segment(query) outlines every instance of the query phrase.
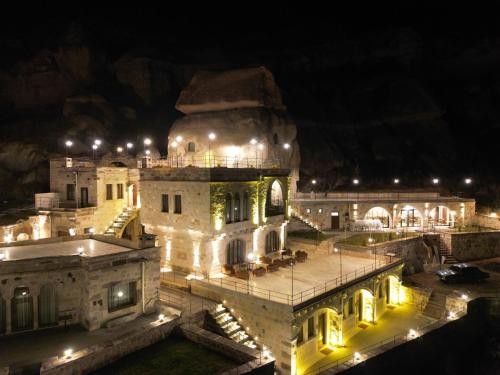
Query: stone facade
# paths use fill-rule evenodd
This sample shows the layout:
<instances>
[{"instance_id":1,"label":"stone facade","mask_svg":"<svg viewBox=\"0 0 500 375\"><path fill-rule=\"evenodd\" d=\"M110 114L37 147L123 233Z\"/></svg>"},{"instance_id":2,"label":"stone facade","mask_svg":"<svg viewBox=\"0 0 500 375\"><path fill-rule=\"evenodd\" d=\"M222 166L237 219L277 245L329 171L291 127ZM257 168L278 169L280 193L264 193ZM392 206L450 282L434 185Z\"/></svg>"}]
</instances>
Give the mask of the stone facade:
<instances>
[{"instance_id":1,"label":"stone facade","mask_svg":"<svg viewBox=\"0 0 500 375\"><path fill-rule=\"evenodd\" d=\"M464 261L491 258L500 256L500 231L484 231L482 232L468 232L446 233L441 234L441 239L446 249L460 261Z\"/></svg>"},{"instance_id":2,"label":"stone facade","mask_svg":"<svg viewBox=\"0 0 500 375\"><path fill-rule=\"evenodd\" d=\"M159 248L154 247L154 241L137 243L100 236L95 236L101 241L114 241L114 246L119 246L122 250L117 252L115 247L112 253L93 256L94 238L87 236L76 236L66 240L58 239L41 240L33 243L44 247L45 256L23 257L23 259L10 260L8 254L12 247L0 248L0 252L7 255L1 263L0 272L0 296L5 313L4 333L10 334L13 330L13 320L15 291L26 287L26 296L31 302L26 301L22 303L32 303L32 321L28 329L42 328L38 321L42 310L55 309L50 313L56 316L49 326L56 326L68 324L80 324L89 330L94 330L117 319L131 319L144 313L155 311L159 285ZM110 286L134 282L136 286L134 303L117 309L108 309ZM47 307L40 306L42 299L39 298L42 288L48 288L55 295ZM70 256L51 252L52 246L61 245L68 249ZM79 248L83 238L84 252L80 255L74 241L78 240ZM25 243L23 247L23 251L31 251L31 246Z\"/></svg>"},{"instance_id":3,"label":"stone facade","mask_svg":"<svg viewBox=\"0 0 500 375\"><path fill-rule=\"evenodd\" d=\"M141 170L141 183L142 201L141 220L147 232L157 235L162 251L162 259L165 265L186 272L219 273L223 264L227 263L226 248L231 241L238 240L242 242L244 260L249 253L256 256L265 254L266 238L270 231L275 231L279 238L279 248L283 248L286 237L286 221L288 217L288 170L278 170L198 168L153 168ZM276 181L281 185L283 214L266 216L266 202L269 190ZM226 196L230 195L233 214L233 219L227 220ZM246 217L235 218L242 209L246 209ZM181 211L176 213L176 198L181 202ZM168 199L168 210L164 205L163 199ZM236 193L239 197L239 206L236 202Z\"/></svg>"},{"instance_id":4,"label":"stone facade","mask_svg":"<svg viewBox=\"0 0 500 375\"><path fill-rule=\"evenodd\" d=\"M439 193L433 192L377 192L358 192L298 193L291 201L293 214L317 228L323 230L333 230L356 229L356 222L373 218L372 209L378 208L388 220L382 223L382 228L430 229L441 226L446 227L461 226L470 224L475 214L475 200L453 197L442 197ZM438 207L446 210L445 217L439 222L434 219ZM414 218L406 221L402 220L403 211L408 213L410 209Z\"/></svg>"}]
</instances>

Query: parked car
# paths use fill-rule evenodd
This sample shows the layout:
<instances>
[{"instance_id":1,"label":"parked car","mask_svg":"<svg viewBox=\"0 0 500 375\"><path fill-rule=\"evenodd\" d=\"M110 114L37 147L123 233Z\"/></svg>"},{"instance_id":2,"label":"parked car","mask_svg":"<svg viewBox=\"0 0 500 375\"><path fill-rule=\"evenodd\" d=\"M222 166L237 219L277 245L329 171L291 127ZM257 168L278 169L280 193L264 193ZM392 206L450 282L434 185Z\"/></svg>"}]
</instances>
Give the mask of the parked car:
<instances>
[{"instance_id":1,"label":"parked car","mask_svg":"<svg viewBox=\"0 0 500 375\"><path fill-rule=\"evenodd\" d=\"M489 278L489 273L483 272L477 267L464 263L458 263L460 264L455 264L444 270L440 270L436 272L440 279L442 281L446 283L468 283L479 282Z\"/></svg>"}]
</instances>

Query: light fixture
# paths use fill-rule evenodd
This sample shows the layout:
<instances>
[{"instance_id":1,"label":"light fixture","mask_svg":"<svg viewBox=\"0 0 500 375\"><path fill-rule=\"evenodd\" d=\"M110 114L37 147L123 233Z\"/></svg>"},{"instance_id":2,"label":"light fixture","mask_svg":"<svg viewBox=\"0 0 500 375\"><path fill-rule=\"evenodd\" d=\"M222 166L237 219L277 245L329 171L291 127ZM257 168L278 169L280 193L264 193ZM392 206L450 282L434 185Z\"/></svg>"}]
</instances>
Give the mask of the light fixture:
<instances>
[{"instance_id":1,"label":"light fixture","mask_svg":"<svg viewBox=\"0 0 500 375\"><path fill-rule=\"evenodd\" d=\"M94 142L94 144L99 145L101 145L102 141L100 139L96 139Z\"/></svg>"},{"instance_id":2,"label":"light fixture","mask_svg":"<svg viewBox=\"0 0 500 375\"><path fill-rule=\"evenodd\" d=\"M23 296L26 296L27 294L26 290L25 292L24 290L22 293Z\"/></svg>"},{"instance_id":3,"label":"light fixture","mask_svg":"<svg viewBox=\"0 0 500 375\"><path fill-rule=\"evenodd\" d=\"M334 250L334 252L338 253L337 252L339 251L337 247L335 247Z\"/></svg>"},{"instance_id":4,"label":"light fixture","mask_svg":"<svg viewBox=\"0 0 500 375\"><path fill-rule=\"evenodd\" d=\"M127 149L128 148L129 149L133 148L133 143L129 142L126 144Z\"/></svg>"},{"instance_id":5,"label":"light fixture","mask_svg":"<svg viewBox=\"0 0 500 375\"><path fill-rule=\"evenodd\" d=\"M144 145L148 146L152 144L152 140L149 138L145 138L144 141Z\"/></svg>"},{"instance_id":6,"label":"light fixture","mask_svg":"<svg viewBox=\"0 0 500 375\"><path fill-rule=\"evenodd\" d=\"M150 155L151 151L150 150L146 150L145 153L146 155Z\"/></svg>"},{"instance_id":7,"label":"light fixture","mask_svg":"<svg viewBox=\"0 0 500 375\"><path fill-rule=\"evenodd\" d=\"M368 241L370 243L374 242L374 240L371 236L370 238L369 236Z\"/></svg>"},{"instance_id":8,"label":"light fixture","mask_svg":"<svg viewBox=\"0 0 500 375\"><path fill-rule=\"evenodd\" d=\"M465 178L465 184L469 185L470 184L472 183L472 179L470 178Z\"/></svg>"},{"instance_id":9,"label":"light fixture","mask_svg":"<svg viewBox=\"0 0 500 375\"><path fill-rule=\"evenodd\" d=\"M439 183L439 179L437 178L433 178L432 181L433 184L438 184Z\"/></svg>"},{"instance_id":10,"label":"light fixture","mask_svg":"<svg viewBox=\"0 0 500 375\"><path fill-rule=\"evenodd\" d=\"M97 144L93 144L92 147L93 150L97 150L98 149L98 145Z\"/></svg>"},{"instance_id":11,"label":"light fixture","mask_svg":"<svg viewBox=\"0 0 500 375\"><path fill-rule=\"evenodd\" d=\"M238 321L240 321L241 323L242 319L241 316L240 318L239 316Z\"/></svg>"},{"instance_id":12,"label":"light fixture","mask_svg":"<svg viewBox=\"0 0 500 375\"><path fill-rule=\"evenodd\" d=\"M261 151L264 147L265 146L261 143L260 144L259 142L258 147Z\"/></svg>"},{"instance_id":13,"label":"light fixture","mask_svg":"<svg viewBox=\"0 0 500 375\"><path fill-rule=\"evenodd\" d=\"M234 308L232 308L229 310L233 313L234 312Z\"/></svg>"},{"instance_id":14,"label":"light fixture","mask_svg":"<svg viewBox=\"0 0 500 375\"><path fill-rule=\"evenodd\" d=\"M123 297L124 293L122 291L118 291L117 294L117 295L119 298Z\"/></svg>"},{"instance_id":15,"label":"light fixture","mask_svg":"<svg viewBox=\"0 0 500 375\"><path fill-rule=\"evenodd\" d=\"M73 349L69 348L65 350L64 349L64 353L63 351L65 357L68 359L70 359L73 353Z\"/></svg>"},{"instance_id":16,"label":"light fixture","mask_svg":"<svg viewBox=\"0 0 500 375\"><path fill-rule=\"evenodd\" d=\"M216 134L212 132L208 134L209 141L210 140L214 140L216 138Z\"/></svg>"},{"instance_id":17,"label":"light fixture","mask_svg":"<svg viewBox=\"0 0 500 375\"><path fill-rule=\"evenodd\" d=\"M70 140L67 140L65 143L66 147L71 147L73 144L74 143Z\"/></svg>"},{"instance_id":18,"label":"light fixture","mask_svg":"<svg viewBox=\"0 0 500 375\"><path fill-rule=\"evenodd\" d=\"M158 320L161 322L163 322L165 318L165 315L163 314L159 314L158 316Z\"/></svg>"},{"instance_id":19,"label":"light fixture","mask_svg":"<svg viewBox=\"0 0 500 375\"><path fill-rule=\"evenodd\" d=\"M79 255L83 255L84 251L84 248L82 247L78 247L78 253Z\"/></svg>"},{"instance_id":20,"label":"light fixture","mask_svg":"<svg viewBox=\"0 0 500 375\"><path fill-rule=\"evenodd\" d=\"M415 338L417 335L416 331L413 329L409 329L408 336L411 338Z\"/></svg>"},{"instance_id":21,"label":"light fixture","mask_svg":"<svg viewBox=\"0 0 500 375\"><path fill-rule=\"evenodd\" d=\"M359 183L359 179L353 179L353 183L354 185L358 185Z\"/></svg>"},{"instance_id":22,"label":"light fixture","mask_svg":"<svg viewBox=\"0 0 500 375\"><path fill-rule=\"evenodd\" d=\"M224 299L222 303L225 304L226 304L227 301L225 300Z\"/></svg>"},{"instance_id":23,"label":"light fixture","mask_svg":"<svg viewBox=\"0 0 500 375\"><path fill-rule=\"evenodd\" d=\"M311 182L314 186L317 182L314 178Z\"/></svg>"},{"instance_id":24,"label":"light fixture","mask_svg":"<svg viewBox=\"0 0 500 375\"><path fill-rule=\"evenodd\" d=\"M253 138L250 140L250 142L253 146L254 145L258 143L257 139Z\"/></svg>"},{"instance_id":25,"label":"light fixture","mask_svg":"<svg viewBox=\"0 0 500 375\"><path fill-rule=\"evenodd\" d=\"M183 140L182 136L179 135L175 137L175 139L177 142L181 142Z\"/></svg>"},{"instance_id":26,"label":"light fixture","mask_svg":"<svg viewBox=\"0 0 500 375\"><path fill-rule=\"evenodd\" d=\"M393 180L394 184L399 184L400 180L397 178L396 178Z\"/></svg>"},{"instance_id":27,"label":"light fixture","mask_svg":"<svg viewBox=\"0 0 500 375\"><path fill-rule=\"evenodd\" d=\"M448 315L448 320L452 320L456 319L456 315L455 312L451 311L450 311Z\"/></svg>"},{"instance_id":28,"label":"light fixture","mask_svg":"<svg viewBox=\"0 0 500 375\"><path fill-rule=\"evenodd\" d=\"M283 146L283 148L288 150L290 148L290 144L289 143L285 143Z\"/></svg>"},{"instance_id":29,"label":"light fixture","mask_svg":"<svg viewBox=\"0 0 500 375\"><path fill-rule=\"evenodd\" d=\"M121 153L123 150L123 148L121 147L117 147L116 151L119 153Z\"/></svg>"},{"instance_id":30,"label":"light fixture","mask_svg":"<svg viewBox=\"0 0 500 375\"><path fill-rule=\"evenodd\" d=\"M253 253L249 253L247 256L247 258L250 262L251 261L255 258L254 257Z\"/></svg>"},{"instance_id":31,"label":"light fixture","mask_svg":"<svg viewBox=\"0 0 500 375\"><path fill-rule=\"evenodd\" d=\"M270 356L270 351L267 349L266 349L262 351L262 356L263 354L264 359L268 359Z\"/></svg>"},{"instance_id":32,"label":"light fixture","mask_svg":"<svg viewBox=\"0 0 500 375\"><path fill-rule=\"evenodd\" d=\"M178 146L178 143L175 141L171 143L171 146L175 148Z\"/></svg>"},{"instance_id":33,"label":"light fixture","mask_svg":"<svg viewBox=\"0 0 500 375\"><path fill-rule=\"evenodd\" d=\"M359 361L361 360L361 356L359 352L355 352L354 355L354 361Z\"/></svg>"},{"instance_id":34,"label":"light fixture","mask_svg":"<svg viewBox=\"0 0 500 375\"><path fill-rule=\"evenodd\" d=\"M466 294L461 294L461 298L465 300L469 299L468 298L468 295Z\"/></svg>"}]
</instances>

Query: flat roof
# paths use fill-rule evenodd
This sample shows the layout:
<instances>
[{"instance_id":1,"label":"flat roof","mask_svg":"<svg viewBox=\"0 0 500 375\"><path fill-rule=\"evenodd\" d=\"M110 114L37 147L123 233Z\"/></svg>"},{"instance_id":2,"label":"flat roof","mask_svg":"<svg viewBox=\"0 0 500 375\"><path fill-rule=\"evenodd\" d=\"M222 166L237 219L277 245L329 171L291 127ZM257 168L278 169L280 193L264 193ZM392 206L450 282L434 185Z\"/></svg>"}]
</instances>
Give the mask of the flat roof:
<instances>
[{"instance_id":1,"label":"flat roof","mask_svg":"<svg viewBox=\"0 0 500 375\"><path fill-rule=\"evenodd\" d=\"M79 248L83 248L83 257L95 257L120 253L134 250L134 249L93 239L81 239L79 240L61 241L49 243L44 243L29 245L24 245L4 247L0 247L0 254L4 254L4 261L11 261L32 259L48 257L65 256L72 256L79 255Z\"/></svg>"}]
</instances>

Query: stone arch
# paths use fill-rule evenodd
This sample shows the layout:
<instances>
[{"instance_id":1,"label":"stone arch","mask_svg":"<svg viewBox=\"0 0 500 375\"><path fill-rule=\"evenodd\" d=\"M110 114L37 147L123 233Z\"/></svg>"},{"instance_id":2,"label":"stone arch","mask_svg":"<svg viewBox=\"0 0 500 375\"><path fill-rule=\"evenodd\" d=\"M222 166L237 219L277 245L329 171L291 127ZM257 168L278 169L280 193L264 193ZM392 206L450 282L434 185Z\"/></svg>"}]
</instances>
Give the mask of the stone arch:
<instances>
[{"instance_id":1,"label":"stone arch","mask_svg":"<svg viewBox=\"0 0 500 375\"><path fill-rule=\"evenodd\" d=\"M269 183L267 192L266 197L266 207L265 211L266 213L266 217L284 214L285 201L285 197L283 187L281 182L277 179L276 179Z\"/></svg>"},{"instance_id":2,"label":"stone arch","mask_svg":"<svg viewBox=\"0 0 500 375\"><path fill-rule=\"evenodd\" d=\"M397 226L402 228L406 228L421 227L423 222L423 217L421 211L413 206L409 205L405 205L399 209L397 216Z\"/></svg>"},{"instance_id":3,"label":"stone arch","mask_svg":"<svg viewBox=\"0 0 500 375\"><path fill-rule=\"evenodd\" d=\"M38 319L40 327L46 327L53 326L58 324L57 307L57 301L56 288L51 284L45 284L40 287L40 291L38 297Z\"/></svg>"},{"instance_id":4,"label":"stone arch","mask_svg":"<svg viewBox=\"0 0 500 375\"><path fill-rule=\"evenodd\" d=\"M306 333L308 322L310 318L314 318L314 326L318 328L314 335L320 341L320 345L329 345L333 346L342 344L342 316L336 308L330 305L326 305L319 308L313 309L308 313L302 313L296 321L294 335L297 339L298 345L303 341L308 340L308 332Z\"/></svg>"},{"instance_id":5,"label":"stone arch","mask_svg":"<svg viewBox=\"0 0 500 375\"><path fill-rule=\"evenodd\" d=\"M448 207L444 205L437 205L428 211L427 220L429 225L434 226L449 226L452 221L452 210Z\"/></svg>"},{"instance_id":6,"label":"stone arch","mask_svg":"<svg viewBox=\"0 0 500 375\"><path fill-rule=\"evenodd\" d=\"M354 300L356 316L357 321L366 321L371 322L375 321L375 306L374 295L375 295L374 291L370 288L363 286L363 287L356 289L353 296Z\"/></svg>"},{"instance_id":7,"label":"stone arch","mask_svg":"<svg viewBox=\"0 0 500 375\"><path fill-rule=\"evenodd\" d=\"M13 331L21 331L31 329L33 329L33 297L30 292L29 288L25 286L18 286L13 290L13 295L11 299L11 322Z\"/></svg>"},{"instance_id":8,"label":"stone arch","mask_svg":"<svg viewBox=\"0 0 500 375\"><path fill-rule=\"evenodd\" d=\"M379 220L382 228L390 228L392 223L391 216L391 215L387 209L378 205L367 210L364 216L365 221L366 220Z\"/></svg>"}]
</instances>

